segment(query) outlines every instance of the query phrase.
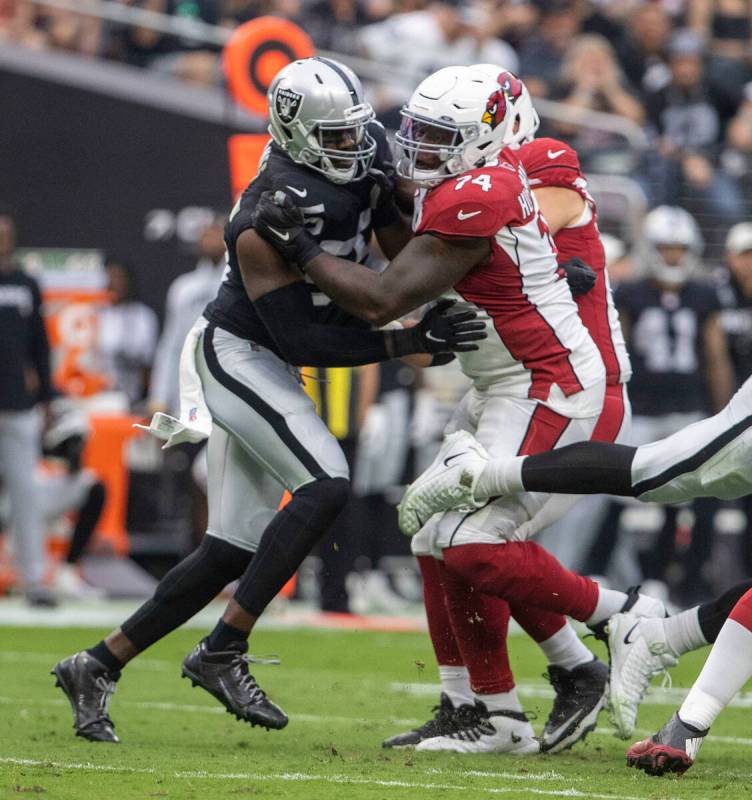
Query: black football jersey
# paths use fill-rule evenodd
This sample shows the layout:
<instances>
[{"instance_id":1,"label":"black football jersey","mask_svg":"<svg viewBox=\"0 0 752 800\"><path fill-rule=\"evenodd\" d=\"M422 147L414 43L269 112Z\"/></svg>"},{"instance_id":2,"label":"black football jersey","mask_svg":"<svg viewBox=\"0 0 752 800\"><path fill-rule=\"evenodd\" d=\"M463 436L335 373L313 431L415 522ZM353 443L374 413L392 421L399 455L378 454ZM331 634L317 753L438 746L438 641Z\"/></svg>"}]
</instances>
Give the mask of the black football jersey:
<instances>
[{"instance_id":1,"label":"black football jersey","mask_svg":"<svg viewBox=\"0 0 752 800\"><path fill-rule=\"evenodd\" d=\"M259 196L265 191L283 190L303 212L308 230L326 252L354 262L364 263L368 257L372 231L394 223L398 214L393 208L379 214L371 209L371 196L376 182L368 176L358 181L342 185L335 184L313 169L293 162L275 143L271 143L265 152L258 174L245 190L233 210L225 230L225 241L228 253L229 271L216 296L203 313L209 320L239 337L247 338L277 353L276 346L257 313L244 288L235 249L236 242L242 232L253 227L252 218ZM322 324L348 324L348 318L306 277ZM381 170L392 160L389 146L383 127L376 122L369 124L369 132L378 143L373 167Z\"/></svg>"},{"instance_id":2,"label":"black football jersey","mask_svg":"<svg viewBox=\"0 0 752 800\"><path fill-rule=\"evenodd\" d=\"M633 367L633 375L629 384L629 393L633 411L636 415L658 416L673 413L707 412L710 406L705 377L705 364L702 330L709 316L721 310L721 302L714 286L696 281L689 281L676 291L663 291L648 279L620 284L615 291L615 301L618 309L628 317L629 338L627 343Z\"/></svg>"},{"instance_id":3,"label":"black football jersey","mask_svg":"<svg viewBox=\"0 0 752 800\"><path fill-rule=\"evenodd\" d=\"M725 269L719 269L716 275L718 290L725 308L721 314L721 325L726 335L737 386L741 385L752 373L752 299L745 296L730 273Z\"/></svg>"}]
</instances>

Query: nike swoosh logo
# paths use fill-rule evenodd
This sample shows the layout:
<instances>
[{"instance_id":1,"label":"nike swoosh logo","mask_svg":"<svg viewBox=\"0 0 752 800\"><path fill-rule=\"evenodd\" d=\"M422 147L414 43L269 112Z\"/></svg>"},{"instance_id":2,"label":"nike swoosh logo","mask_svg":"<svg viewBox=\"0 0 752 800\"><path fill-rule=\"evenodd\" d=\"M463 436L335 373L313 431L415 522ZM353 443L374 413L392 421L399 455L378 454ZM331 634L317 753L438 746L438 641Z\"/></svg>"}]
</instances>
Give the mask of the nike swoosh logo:
<instances>
[{"instance_id":1,"label":"nike swoosh logo","mask_svg":"<svg viewBox=\"0 0 752 800\"><path fill-rule=\"evenodd\" d=\"M464 451L461 453L452 455L448 457L443 461L444 465L448 467L450 461L465 454L468 451Z\"/></svg>"},{"instance_id":2,"label":"nike swoosh logo","mask_svg":"<svg viewBox=\"0 0 752 800\"><path fill-rule=\"evenodd\" d=\"M431 334L430 331L426 331L425 335L427 339L440 343L444 343L446 341L444 340L436 337Z\"/></svg>"},{"instance_id":3,"label":"nike swoosh logo","mask_svg":"<svg viewBox=\"0 0 752 800\"><path fill-rule=\"evenodd\" d=\"M569 730L574 730L579 722L580 722L585 713L584 709L581 709L574 718L569 719L558 728L544 735L546 740L551 743L557 743L560 737Z\"/></svg>"},{"instance_id":4,"label":"nike swoosh logo","mask_svg":"<svg viewBox=\"0 0 752 800\"><path fill-rule=\"evenodd\" d=\"M300 190L287 184L287 188L289 189L300 198L305 198L307 195L307 189Z\"/></svg>"},{"instance_id":5,"label":"nike swoosh logo","mask_svg":"<svg viewBox=\"0 0 752 800\"><path fill-rule=\"evenodd\" d=\"M630 629L625 636L623 640L624 644L630 644L634 642L629 639L629 638L632 633L636 627L641 623L637 622Z\"/></svg>"},{"instance_id":6,"label":"nike swoosh logo","mask_svg":"<svg viewBox=\"0 0 752 800\"><path fill-rule=\"evenodd\" d=\"M287 241L290 239L290 235L289 231L284 233L284 234L271 226L267 226L270 231L272 232L283 241Z\"/></svg>"},{"instance_id":7,"label":"nike swoosh logo","mask_svg":"<svg viewBox=\"0 0 752 800\"><path fill-rule=\"evenodd\" d=\"M457 215L457 219L461 221L473 217L482 213L482 211L467 212L466 213L460 210Z\"/></svg>"},{"instance_id":8,"label":"nike swoosh logo","mask_svg":"<svg viewBox=\"0 0 752 800\"><path fill-rule=\"evenodd\" d=\"M566 152L566 149L560 149L562 150L554 151L548 150L547 153L549 159L555 159L560 156Z\"/></svg>"}]
</instances>

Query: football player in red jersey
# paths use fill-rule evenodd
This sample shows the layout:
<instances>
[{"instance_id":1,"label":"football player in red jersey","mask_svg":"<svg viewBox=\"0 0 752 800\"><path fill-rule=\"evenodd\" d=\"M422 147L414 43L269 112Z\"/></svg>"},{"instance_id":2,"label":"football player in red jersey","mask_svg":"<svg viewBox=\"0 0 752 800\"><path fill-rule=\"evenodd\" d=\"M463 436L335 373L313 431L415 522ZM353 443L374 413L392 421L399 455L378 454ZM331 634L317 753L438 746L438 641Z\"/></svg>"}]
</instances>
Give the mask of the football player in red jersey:
<instances>
[{"instance_id":1,"label":"football player in red jersey","mask_svg":"<svg viewBox=\"0 0 752 800\"><path fill-rule=\"evenodd\" d=\"M630 411L626 391L631 369L605 269L605 257L597 225L597 208L590 194L576 152L566 143L549 138L533 139L538 119L530 105L530 113L521 113L517 133L525 137L516 154L527 172L530 184L553 237L560 264L585 260L596 272L595 286L588 292L574 293L580 315L600 352L606 367L606 393L603 409L591 439L603 441L623 441L629 431ZM606 671L581 644L563 616L541 611L528 605L512 605L512 616L540 645L549 660L548 676L556 690L556 702L542 733L543 748L554 752L571 746L593 728L605 697ZM419 561L424 579L427 612L442 675L450 677L443 689L453 688L455 696L469 681L454 638L438 580L436 563L430 556L430 542L420 533L413 538L413 551ZM516 539L527 539L563 516L576 500L577 496L552 496L533 518L522 523L511 536ZM492 65L476 65L492 77L500 76L500 68ZM529 102L524 85L518 82L518 92ZM386 741L400 744L406 739L403 735Z\"/></svg>"},{"instance_id":2,"label":"football player in red jersey","mask_svg":"<svg viewBox=\"0 0 752 800\"><path fill-rule=\"evenodd\" d=\"M479 68L453 67L437 71L420 85L403 112L403 124L397 139L401 152L396 171L422 186L416 200L413 239L381 275L325 254L306 233L304 217L281 197L269 195L259 203L255 228L289 260L299 264L342 308L382 325L439 296L476 311L485 322L488 337L475 355L461 356L461 366L474 384L450 423L450 430L470 430L498 456L540 452L591 437L603 405L605 374L602 358L582 322L556 258L548 227L537 209L522 163L508 145L520 145L526 136L520 125L524 112L533 110L520 82L508 73L491 77ZM418 749L450 749L462 752L538 752L539 746L517 700L506 651L506 627L510 605L537 607L556 618L565 613L592 624L605 620L628 603L625 593L612 592L566 570L535 543L505 541L546 503L546 496L520 495L420 521L434 561L437 579L431 583L445 590L436 601L447 607L460 663L468 666L474 695L466 705L468 724L446 736L423 738ZM555 731L559 745L583 716L582 710ZM637 596L632 607L635 613L656 612L654 601ZM431 634L441 665L441 656L432 624ZM467 625L480 618L486 625ZM444 456L450 463L459 453Z\"/></svg>"}]
</instances>

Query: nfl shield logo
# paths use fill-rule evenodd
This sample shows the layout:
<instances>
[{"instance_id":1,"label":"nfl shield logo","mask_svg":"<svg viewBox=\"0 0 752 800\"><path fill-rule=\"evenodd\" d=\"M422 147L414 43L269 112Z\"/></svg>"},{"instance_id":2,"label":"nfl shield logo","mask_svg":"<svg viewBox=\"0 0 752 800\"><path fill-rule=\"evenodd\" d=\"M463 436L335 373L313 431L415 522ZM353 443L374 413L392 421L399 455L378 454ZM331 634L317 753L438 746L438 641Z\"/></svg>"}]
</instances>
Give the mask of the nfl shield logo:
<instances>
[{"instance_id":1,"label":"nfl shield logo","mask_svg":"<svg viewBox=\"0 0 752 800\"><path fill-rule=\"evenodd\" d=\"M279 118L283 123L288 124L292 122L298 114L303 98L302 94L286 88L279 88L275 97L275 106L276 112Z\"/></svg>"}]
</instances>

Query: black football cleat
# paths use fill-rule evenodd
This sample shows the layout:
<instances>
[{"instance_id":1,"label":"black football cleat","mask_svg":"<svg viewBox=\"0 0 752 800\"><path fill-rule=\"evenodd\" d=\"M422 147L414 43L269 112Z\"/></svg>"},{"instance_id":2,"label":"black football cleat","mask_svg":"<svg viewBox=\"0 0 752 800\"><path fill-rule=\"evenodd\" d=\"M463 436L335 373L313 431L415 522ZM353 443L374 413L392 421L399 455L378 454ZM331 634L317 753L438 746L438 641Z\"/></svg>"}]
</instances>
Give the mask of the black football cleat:
<instances>
[{"instance_id":1,"label":"black football cleat","mask_svg":"<svg viewBox=\"0 0 752 800\"><path fill-rule=\"evenodd\" d=\"M198 643L183 661L182 676L191 680L193 686L200 686L222 703L228 711L238 719L247 721L254 727L258 725L267 729L283 729L288 723L288 717L280 708L269 699L248 670L247 642L234 642L228 650L213 652L208 650L205 639Z\"/></svg>"},{"instance_id":2,"label":"black football cleat","mask_svg":"<svg viewBox=\"0 0 752 800\"><path fill-rule=\"evenodd\" d=\"M682 721L676 712L671 718L654 736L636 743L627 751L627 766L640 768L649 775L661 776L667 773L682 774L691 767L709 730L700 730Z\"/></svg>"},{"instance_id":3,"label":"black football cleat","mask_svg":"<svg viewBox=\"0 0 752 800\"><path fill-rule=\"evenodd\" d=\"M553 753L570 748L595 728L599 713L606 700L609 672L608 667L597 658L593 660L569 670L556 666L550 666L546 676L554 688L555 696L552 710L545 724L541 738L541 751Z\"/></svg>"},{"instance_id":4,"label":"black football cleat","mask_svg":"<svg viewBox=\"0 0 752 800\"><path fill-rule=\"evenodd\" d=\"M403 733L397 734L385 740L381 745L385 748L403 748L414 747L425 739L448 735L467 723L469 716L475 714L475 706L470 704L455 707L447 694L441 692L439 705L433 707L434 716L422 725Z\"/></svg>"},{"instance_id":5,"label":"black football cleat","mask_svg":"<svg viewBox=\"0 0 752 800\"><path fill-rule=\"evenodd\" d=\"M108 715L110 701L116 687L116 682L120 676L120 672L109 672L105 666L86 651L81 651L57 663L50 673L56 676L56 686L60 687L70 702L74 715L74 727L77 735L91 741L117 743L120 741L114 730L114 724Z\"/></svg>"}]
</instances>

